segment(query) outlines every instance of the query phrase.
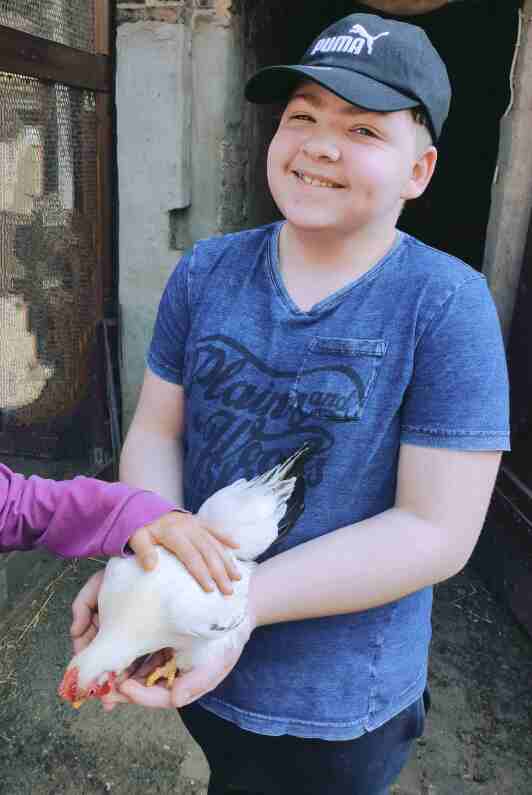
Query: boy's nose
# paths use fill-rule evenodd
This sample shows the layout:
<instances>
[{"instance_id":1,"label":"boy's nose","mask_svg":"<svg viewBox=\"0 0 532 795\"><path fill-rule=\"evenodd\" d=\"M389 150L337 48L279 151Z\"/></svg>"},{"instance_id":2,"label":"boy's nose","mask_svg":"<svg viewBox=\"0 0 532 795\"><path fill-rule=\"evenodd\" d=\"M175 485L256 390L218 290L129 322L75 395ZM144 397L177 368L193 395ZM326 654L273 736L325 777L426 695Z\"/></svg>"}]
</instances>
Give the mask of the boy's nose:
<instances>
[{"instance_id":1,"label":"boy's nose","mask_svg":"<svg viewBox=\"0 0 532 795\"><path fill-rule=\"evenodd\" d=\"M303 144L302 148L303 152L311 158L317 160L325 159L334 162L338 161L340 158L340 150L333 142L324 138L313 137L306 140Z\"/></svg>"}]
</instances>

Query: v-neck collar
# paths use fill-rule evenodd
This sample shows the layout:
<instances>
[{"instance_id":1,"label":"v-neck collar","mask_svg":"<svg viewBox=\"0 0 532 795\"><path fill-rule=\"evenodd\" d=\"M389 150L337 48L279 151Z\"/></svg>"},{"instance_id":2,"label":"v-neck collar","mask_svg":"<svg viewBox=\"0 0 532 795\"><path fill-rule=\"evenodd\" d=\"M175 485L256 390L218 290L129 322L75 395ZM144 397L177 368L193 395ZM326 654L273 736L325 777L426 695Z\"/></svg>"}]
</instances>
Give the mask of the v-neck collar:
<instances>
[{"instance_id":1,"label":"v-neck collar","mask_svg":"<svg viewBox=\"0 0 532 795\"><path fill-rule=\"evenodd\" d=\"M286 221L282 220L274 224L267 251L268 270L278 296L287 309L293 314L304 317L313 317L330 308L341 301L349 292L361 285L377 277L386 263L395 255L404 238L404 233L397 229L396 239L388 252L367 271L346 285L315 304L308 310L303 310L297 305L288 292L280 269L279 242L281 230Z\"/></svg>"}]
</instances>

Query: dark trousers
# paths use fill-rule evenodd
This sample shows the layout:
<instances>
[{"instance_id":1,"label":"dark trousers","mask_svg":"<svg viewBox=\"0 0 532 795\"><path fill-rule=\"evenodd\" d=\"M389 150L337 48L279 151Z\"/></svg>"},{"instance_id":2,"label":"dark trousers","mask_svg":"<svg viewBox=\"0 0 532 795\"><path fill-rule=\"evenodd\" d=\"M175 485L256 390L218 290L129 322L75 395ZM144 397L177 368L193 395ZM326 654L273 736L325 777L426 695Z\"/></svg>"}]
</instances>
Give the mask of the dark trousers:
<instances>
[{"instance_id":1,"label":"dark trousers","mask_svg":"<svg viewBox=\"0 0 532 795\"><path fill-rule=\"evenodd\" d=\"M297 738L289 735L273 737L246 731L194 704L179 711L188 730L206 755L211 771L208 795L227 795L240 792L250 795L387 795L389 787L397 777L407 760L415 739L423 733L425 715L428 708L429 696L427 690L423 697L379 728L354 740L336 741Z\"/></svg>"}]
</instances>

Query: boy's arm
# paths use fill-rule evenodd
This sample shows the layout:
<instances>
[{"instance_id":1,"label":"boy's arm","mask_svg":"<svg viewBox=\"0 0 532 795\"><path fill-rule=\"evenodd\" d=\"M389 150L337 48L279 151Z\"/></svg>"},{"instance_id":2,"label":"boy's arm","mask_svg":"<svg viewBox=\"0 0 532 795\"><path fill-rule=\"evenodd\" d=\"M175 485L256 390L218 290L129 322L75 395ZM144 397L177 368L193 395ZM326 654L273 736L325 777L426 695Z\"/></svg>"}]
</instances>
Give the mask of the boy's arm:
<instances>
[{"instance_id":1,"label":"boy's arm","mask_svg":"<svg viewBox=\"0 0 532 795\"><path fill-rule=\"evenodd\" d=\"M183 463L182 440L184 427L185 399L183 387L178 384L167 382L147 369L135 414L125 441L120 462L120 479L129 485L153 490L179 505L183 506ZM162 521L163 526L157 540L178 557L205 590L212 591L216 585L224 594L231 594L233 590L231 580L240 579L240 573L232 558L225 554L228 547L237 547L227 535L205 528L193 514L183 513L170 516Z\"/></svg>"},{"instance_id":2,"label":"boy's arm","mask_svg":"<svg viewBox=\"0 0 532 795\"><path fill-rule=\"evenodd\" d=\"M251 602L256 624L260 625L364 610L394 601L412 592L446 579L459 571L466 563L479 536L489 504L501 456L499 452L467 452L407 445L402 445L400 454L395 507L384 513L312 540L280 554L261 564L252 579Z\"/></svg>"},{"instance_id":3,"label":"boy's arm","mask_svg":"<svg viewBox=\"0 0 532 795\"><path fill-rule=\"evenodd\" d=\"M135 531L174 510L174 505L153 493L131 488L119 483L109 483L81 476L68 481L56 481L33 476L27 479L0 464L0 553L15 550L29 550L41 546L62 557L79 557L93 554L118 555L123 554L125 545Z\"/></svg>"},{"instance_id":4,"label":"boy's arm","mask_svg":"<svg viewBox=\"0 0 532 795\"><path fill-rule=\"evenodd\" d=\"M147 369L134 417L123 446L120 462L120 480L132 486L152 489L178 505L183 507L183 463L182 442L184 427L184 390L180 385L169 383Z\"/></svg>"}]
</instances>

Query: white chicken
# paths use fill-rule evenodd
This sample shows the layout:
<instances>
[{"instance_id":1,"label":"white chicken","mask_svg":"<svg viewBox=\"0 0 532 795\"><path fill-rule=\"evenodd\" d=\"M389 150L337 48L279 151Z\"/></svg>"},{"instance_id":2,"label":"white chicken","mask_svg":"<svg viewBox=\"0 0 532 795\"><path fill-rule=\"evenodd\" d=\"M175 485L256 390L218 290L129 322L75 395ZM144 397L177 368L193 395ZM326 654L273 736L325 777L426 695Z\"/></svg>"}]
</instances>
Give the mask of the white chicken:
<instances>
[{"instance_id":1,"label":"white chicken","mask_svg":"<svg viewBox=\"0 0 532 795\"><path fill-rule=\"evenodd\" d=\"M242 578L234 582L232 595L223 595L219 591L205 592L176 557L161 547L157 548L159 560L155 570L146 573L133 558L112 558L107 564L98 600L99 630L92 642L72 659L58 689L59 696L78 707L89 698L110 693L114 683L137 658L167 648L174 649L174 657L164 668L156 670L148 680L150 685L163 676L172 682L177 670L187 671L219 655L233 643L238 627L246 618L249 581L255 565L253 561L293 525L303 510L304 484L302 473L309 446L305 445L279 465L249 481L241 479L211 495L201 506L197 514L208 528L229 533L239 547L233 554Z\"/></svg>"}]
</instances>

